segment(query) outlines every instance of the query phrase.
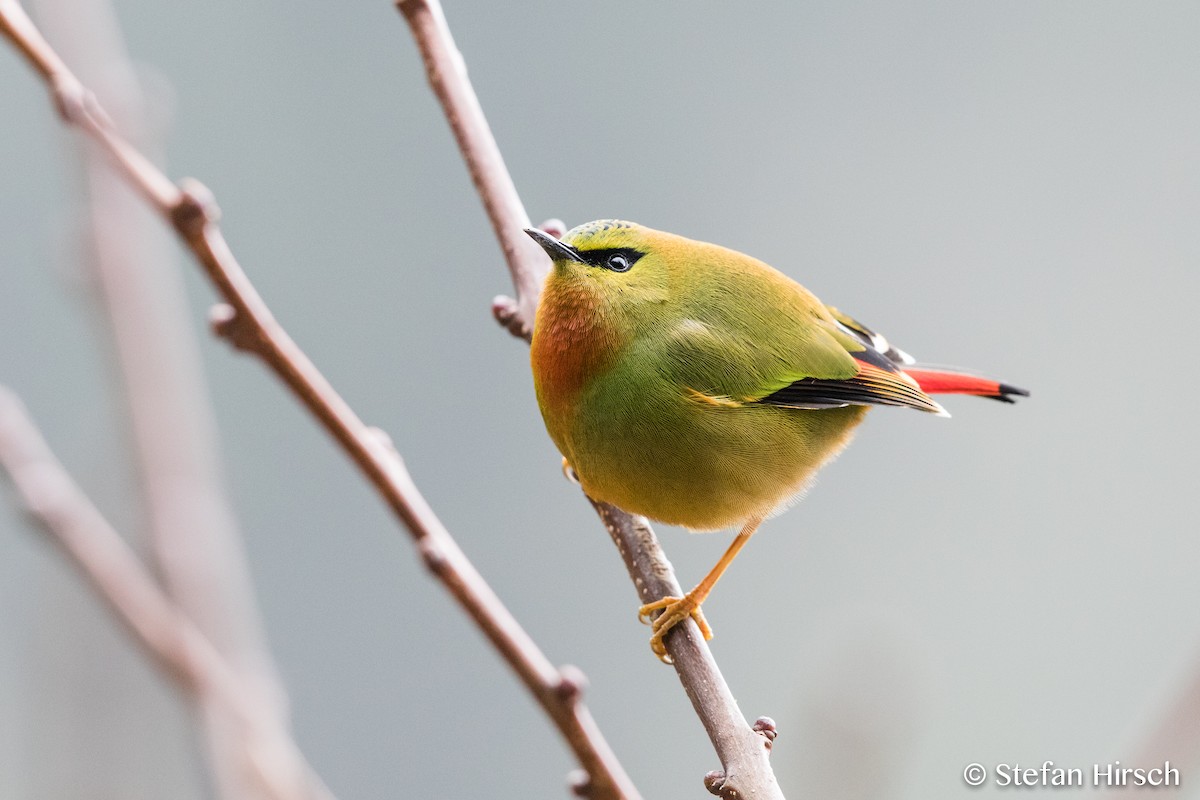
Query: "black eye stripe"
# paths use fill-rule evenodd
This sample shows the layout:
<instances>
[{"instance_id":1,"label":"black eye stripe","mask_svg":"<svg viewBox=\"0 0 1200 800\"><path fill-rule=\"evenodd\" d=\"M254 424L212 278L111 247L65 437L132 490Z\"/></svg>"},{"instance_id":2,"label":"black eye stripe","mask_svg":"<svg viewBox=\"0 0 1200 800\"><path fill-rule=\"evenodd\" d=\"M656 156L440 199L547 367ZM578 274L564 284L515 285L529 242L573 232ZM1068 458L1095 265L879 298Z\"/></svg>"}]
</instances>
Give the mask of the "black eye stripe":
<instances>
[{"instance_id":1,"label":"black eye stripe","mask_svg":"<svg viewBox=\"0 0 1200 800\"><path fill-rule=\"evenodd\" d=\"M577 250L579 256L589 265L617 272L628 271L645 253L631 248L602 248L589 250ZM628 265L625 269L616 269L608 263L613 256L620 256L624 258Z\"/></svg>"}]
</instances>

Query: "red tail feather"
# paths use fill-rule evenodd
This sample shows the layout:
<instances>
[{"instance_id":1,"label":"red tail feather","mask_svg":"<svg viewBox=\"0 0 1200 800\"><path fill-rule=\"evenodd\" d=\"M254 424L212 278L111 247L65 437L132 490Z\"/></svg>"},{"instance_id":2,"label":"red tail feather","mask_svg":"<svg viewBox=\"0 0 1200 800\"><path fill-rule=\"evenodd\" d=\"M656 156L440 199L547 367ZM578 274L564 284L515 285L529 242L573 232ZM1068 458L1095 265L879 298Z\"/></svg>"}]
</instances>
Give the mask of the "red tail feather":
<instances>
[{"instance_id":1,"label":"red tail feather","mask_svg":"<svg viewBox=\"0 0 1200 800\"><path fill-rule=\"evenodd\" d=\"M904 371L918 383L922 391L928 394L963 394L998 397L1013 393L1013 388L996 381L967 374L922 369L904 368Z\"/></svg>"}]
</instances>

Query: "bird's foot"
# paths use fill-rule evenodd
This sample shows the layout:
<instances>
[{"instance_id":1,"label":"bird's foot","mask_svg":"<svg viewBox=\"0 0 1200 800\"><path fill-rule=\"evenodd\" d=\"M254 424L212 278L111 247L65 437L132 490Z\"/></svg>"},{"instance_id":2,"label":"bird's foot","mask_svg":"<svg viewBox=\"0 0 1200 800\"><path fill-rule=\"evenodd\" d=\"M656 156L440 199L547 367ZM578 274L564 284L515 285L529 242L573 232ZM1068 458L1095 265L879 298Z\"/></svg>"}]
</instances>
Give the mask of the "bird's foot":
<instances>
[{"instance_id":1,"label":"bird's foot","mask_svg":"<svg viewBox=\"0 0 1200 800\"><path fill-rule=\"evenodd\" d=\"M664 597L657 601L643 605L638 612L639 620L652 626L652 635L650 641L651 648L661 661L669 664L673 661L665 649L664 638L674 626L690 617L695 620L704 639L709 641L714 635L701 610L701 602L690 592L681 598L672 596ZM650 616L657 611L661 612L655 617Z\"/></svg>"}]
</instances>

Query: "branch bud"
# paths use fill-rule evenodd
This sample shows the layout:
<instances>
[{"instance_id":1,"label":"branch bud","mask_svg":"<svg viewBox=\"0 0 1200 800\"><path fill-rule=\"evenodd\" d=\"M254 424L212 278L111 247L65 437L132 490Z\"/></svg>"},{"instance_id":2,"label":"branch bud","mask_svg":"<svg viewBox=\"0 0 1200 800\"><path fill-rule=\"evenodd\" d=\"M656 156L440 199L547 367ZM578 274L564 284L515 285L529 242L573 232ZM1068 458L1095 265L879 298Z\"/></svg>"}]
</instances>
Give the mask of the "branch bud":
<instances>
[{"instance_id":1,"label":"branch bud","mask_svg":"<svg viewBox=\"0 0 1200 800\"><path fill-rule=\"evenodd\" d=\"M705 774L703 781L706 789L712 794L721 797L725 796L723 790L726 778L724 771L714 770Z\"/></svg>"},{"instance_id":2,"label":"branch bud","mask_svg":"<svg viewBox=\"0 0 1200 800\"><path fill-rule=\"evenodd\" d=\"M448 562L445 554L440 544L434 540L434 537L426 535L421 538L418 545L419 551L427 568L436 575L440 575L445 569Z\"/></svg>"},{"instance_id":3,"label":"branch bud","mask_svg":"<svg viewBox=\"0 0 1200 800\"><path fill-rule=\"evenodd\" d=\"M171 219L174 226L182 236L190 240L201 234L206 226L219 220L220 212L211 190L195 179L186 178L179 182L180 193L179 200L171 210Z\"/></svg>"},{"instance_id":4,"label":"branch bud","mask_svg":"<svg viewBox=\"0 0 1200 800\"><path fill-rule=\"evenodd\" d=\"M577 797L586 798L591 796L592 792L592 782L589 774L584 769L576 769L568 773L568 785L572 794Z\"/></svg>"},{"instance_id":5,"label":"branch bud","mask_svg":"<svg viewBox=\"0 0 1200 800\"><path fill-rule=\"evenodd\" d=\"M773 742L776 738L778 734L776 724L772 718L767 716L761 716L755 720L752 729L753 731L762 735L765 739L765 745L769 751Z\"/></svg>"},{"instance_id":6,"label":"branch bud","mask_svg":"<svg viewBox=\"0 0 1200 800\"><path fill-rule=\"evenodd\" d=\"M565 224L561 219L555 218L550 218L541 223L538 228L544 232L556 238L560 238L566 233L567 229Z\"/></svg>"},{"instance_id":7,"label":"branch bud","mask_svg":"<svg viewBox=\"0 0 1200 800\"><path fill-rule=\"evenodd\" d=\"M216 303L209 310L209 326L215 335L228 341L235 349L250 352L257 352L259 343L258 332L252 326L247 324L243 317L234 306L226 303Z\"/></svg>"},{"instance_id":8,"label":"branch bud","mask_svg":"<svg viewBox=\"0 0 1200 800\"><path fill-rule=\"evenodd\" d=\"M399 454L392 439L385 429L374 426L368 426L367 430L373 436L392 454L399 457Z\"/></svg>"},{"instance_id":9,"label":"branch bud","mask_svg":"<svg viewBox=\"0 0 1200 800\"><path fill-rule=\"evenodd\" d=\"M71 75L57 74L50 79L52 99L56 110L64 122L71 125L80 124L86 116L88 90ZM94 100L90 105L95 105Z\"/></svg>"},{"instance_id":10,"label":"branch bud","mask_svg":"<svg viewBox=\"0 0 1200 800\"><path fill-rule=\"evenodd\" d=\"M568 664L560 667L558 684L555 688L560 697L567 703L572 704L577 703L588 685L588 680L585 674L577 667Z\"/></svg>"}]
</instances>

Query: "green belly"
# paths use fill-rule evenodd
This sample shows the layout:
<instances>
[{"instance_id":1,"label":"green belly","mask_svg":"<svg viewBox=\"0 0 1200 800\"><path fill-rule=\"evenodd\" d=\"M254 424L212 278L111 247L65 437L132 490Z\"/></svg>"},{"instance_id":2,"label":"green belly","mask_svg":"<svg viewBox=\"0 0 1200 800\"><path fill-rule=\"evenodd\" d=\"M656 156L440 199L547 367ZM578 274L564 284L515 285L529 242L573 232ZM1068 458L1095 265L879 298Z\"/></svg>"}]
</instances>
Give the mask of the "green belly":
<instances>
[{"instance_id":1,"label":"green belly","mask_svg":"<svg viewBox=\"0 0 1200 800\"><path fill-rule=\"evenodd\" d=\"M700 530L723 529L766 514L804 489L816 470L848 444L854 427L863 419L865 406L815 410L789 409L757 404L717 405L694 398L664 381L644 382L631 392L620 381L598 381L583 392L574 419L554 436L590 497L657 520Z\"/></svg>"}]
</instances>

